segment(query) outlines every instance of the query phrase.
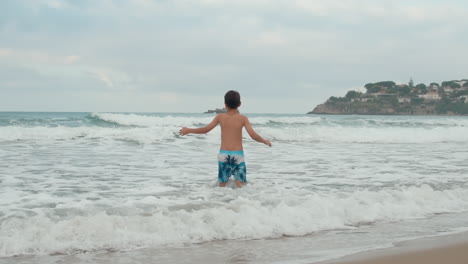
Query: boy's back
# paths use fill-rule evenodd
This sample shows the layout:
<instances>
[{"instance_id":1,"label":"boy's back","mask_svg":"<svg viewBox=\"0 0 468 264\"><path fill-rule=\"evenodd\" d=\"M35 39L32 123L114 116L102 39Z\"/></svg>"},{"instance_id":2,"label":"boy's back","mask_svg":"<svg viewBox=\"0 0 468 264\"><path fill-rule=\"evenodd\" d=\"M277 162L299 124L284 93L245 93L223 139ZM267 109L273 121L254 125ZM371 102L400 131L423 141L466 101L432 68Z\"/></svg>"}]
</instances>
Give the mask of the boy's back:
<instances>
[{"instance_id":1,"label":"boy's back","mask_svg":"<svg viewBox=\"0 0 468 264\"><path fill-rule=\"evenodd\" d=\"M221 128L221 149L225 150L234 151L243 150L242 139L242 130L244 126L245 120L246 117L238 113L234 113L229 112L218 115L219 121Z\"/></svg>"}]
</instances>

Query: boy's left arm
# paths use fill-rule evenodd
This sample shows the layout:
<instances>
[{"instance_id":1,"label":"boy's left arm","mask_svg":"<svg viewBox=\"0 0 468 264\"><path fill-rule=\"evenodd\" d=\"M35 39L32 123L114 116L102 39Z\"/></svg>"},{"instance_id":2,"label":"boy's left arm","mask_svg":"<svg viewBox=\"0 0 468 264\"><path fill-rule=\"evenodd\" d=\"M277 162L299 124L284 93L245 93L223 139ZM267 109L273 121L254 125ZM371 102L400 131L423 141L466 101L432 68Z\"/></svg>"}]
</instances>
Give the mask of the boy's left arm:
<instances>
[{"instance_id":1,"label":"boy's left arm","mask_svg":"<svg viewBox=\"0 0 468 264\"><path fill-rule=\"evenodd\" d=\"M210 132L219 122L219 116L217 115L212 121L211 123L204 127L200 128L190 128L184 127L180 129L179 133L182 135L186 135L191 133L198 134L204 134Z\"/></svg>"},{"instance_id":2,"label":"boy's left arm","mask_svg":"<svg viewBox=\"0 0 468 264\"><path fill-rule=\"evenodd\" d=\"M272 146L271 142L268 140L264 139L254 131L250 123L250 122L247 117L245 117L244 124L245 127L247 131L251 138L258 142L264 143L270 147Z\"/></svg>"}]
</instances>

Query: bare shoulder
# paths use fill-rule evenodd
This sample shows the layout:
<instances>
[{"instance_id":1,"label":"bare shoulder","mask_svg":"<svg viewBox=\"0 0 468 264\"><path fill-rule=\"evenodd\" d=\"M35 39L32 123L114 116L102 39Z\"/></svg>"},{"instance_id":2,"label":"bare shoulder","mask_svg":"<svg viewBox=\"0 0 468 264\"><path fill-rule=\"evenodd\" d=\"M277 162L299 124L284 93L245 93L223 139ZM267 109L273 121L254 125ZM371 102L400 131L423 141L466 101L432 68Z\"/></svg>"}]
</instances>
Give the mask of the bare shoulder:
<instances>
[{"instance_id":1,"label":"bare shoulder","mask_svg":"<svg viewBox=\"0 0 468 264\"><path fill-rule=\"evenodd\" d=\"M217 114L215 118L220 119L224 118L226 115L225 113L220 113L218 114Z\"/></svg>"},{"instance_id":2,"label":"bare shoulder","mask_svg":"<svg viewBox=\"0 0 468 264\"><path fill-rule=\"evenodd\" d=\"M249 120L247 116L239 114L239 118L244 124L248 122Z\"/></svg>"}]
</instances>

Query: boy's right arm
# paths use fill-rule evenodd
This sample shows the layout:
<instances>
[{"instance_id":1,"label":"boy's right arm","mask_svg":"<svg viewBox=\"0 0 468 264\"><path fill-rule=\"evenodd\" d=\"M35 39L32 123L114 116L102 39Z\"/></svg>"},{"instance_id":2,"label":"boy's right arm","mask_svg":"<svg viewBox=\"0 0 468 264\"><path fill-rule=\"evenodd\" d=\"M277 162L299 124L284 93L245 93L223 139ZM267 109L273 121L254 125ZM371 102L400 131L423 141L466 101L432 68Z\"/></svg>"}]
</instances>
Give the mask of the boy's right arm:
<instances>
[{"instance_id":1,"label":"boy's right arm","mask_svg":"<svg viewBox=\"0 0 468 264\"><path fill-rule=\"evenodd\" d=\"M265 144L271 147L272 145L270 141L264 139L254 131L252 127L248 118L246 116L245 118L244 125L247 131L251 138L258 142L260 142Z\"/></svg>"},{"instance_id":2,"label":"boy's right arm","mask_svg":"<svg viewBox=\"0 0 468 264\"><path fill-rule=\"evenodd\" d=\"M191 133L198 134L204 134L210 132L219 122L219 115L217 115L212 121L211 123L204 127L198 128L190 128L184 127L180 129L179 133L182 135L186 135Z\"/></svg>"}]
</instances>

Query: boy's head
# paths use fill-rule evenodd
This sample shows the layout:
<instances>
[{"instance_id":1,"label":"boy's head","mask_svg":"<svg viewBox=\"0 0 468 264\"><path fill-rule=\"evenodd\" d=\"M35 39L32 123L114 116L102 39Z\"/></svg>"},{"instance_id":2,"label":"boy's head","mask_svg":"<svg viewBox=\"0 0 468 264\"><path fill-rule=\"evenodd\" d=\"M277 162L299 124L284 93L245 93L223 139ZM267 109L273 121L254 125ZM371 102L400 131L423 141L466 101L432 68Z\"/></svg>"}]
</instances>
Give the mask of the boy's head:
<instances>
[{"instance_id":1,"label":"boy's head","mask_svg":"<svg viewBox=\"0 0 468 264\"><path fill-rule=\"evenodd\" d=\"M237 91L231 90L226 93L224 98L225 100L225 104L228 108L233 109L237 109L241 104L240 98L240 94Z\"/></svg>"}]
</instances>

